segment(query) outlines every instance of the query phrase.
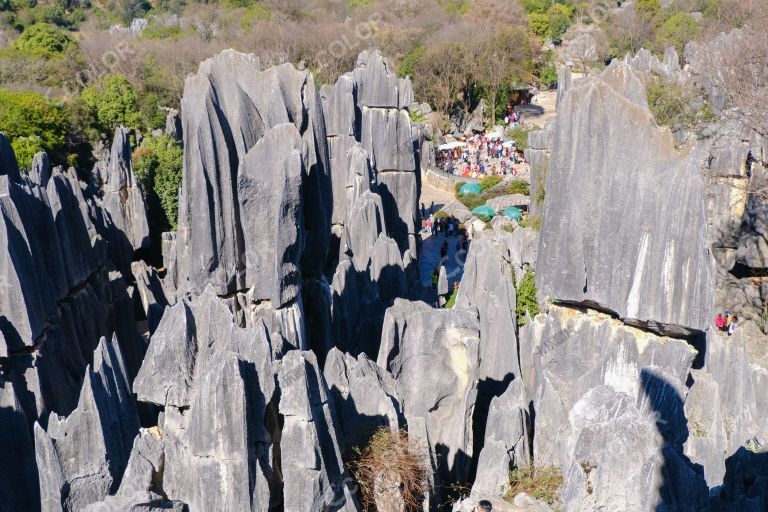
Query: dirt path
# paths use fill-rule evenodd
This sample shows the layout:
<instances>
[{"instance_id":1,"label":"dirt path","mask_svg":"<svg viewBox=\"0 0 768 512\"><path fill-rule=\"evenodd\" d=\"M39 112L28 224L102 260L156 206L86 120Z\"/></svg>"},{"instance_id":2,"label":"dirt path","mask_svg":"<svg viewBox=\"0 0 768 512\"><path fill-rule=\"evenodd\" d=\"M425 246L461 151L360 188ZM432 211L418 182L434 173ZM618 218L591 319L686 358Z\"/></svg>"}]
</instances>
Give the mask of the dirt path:
<instances>
[{"instance_id":1,"label":"dirt path","mask_svg":"<svg viewBox=\"0 0 768 512\"><path fill-rule=\"evenodd\" d=\"M532 116L528 115L524 116L523 120L526 124L530 124L542 128L548 120L555 116L556 112L557 90L550 91L540 91L533 99L531 103L540 106L545 110L541 116Z\"/></svg>"}]
</instances>

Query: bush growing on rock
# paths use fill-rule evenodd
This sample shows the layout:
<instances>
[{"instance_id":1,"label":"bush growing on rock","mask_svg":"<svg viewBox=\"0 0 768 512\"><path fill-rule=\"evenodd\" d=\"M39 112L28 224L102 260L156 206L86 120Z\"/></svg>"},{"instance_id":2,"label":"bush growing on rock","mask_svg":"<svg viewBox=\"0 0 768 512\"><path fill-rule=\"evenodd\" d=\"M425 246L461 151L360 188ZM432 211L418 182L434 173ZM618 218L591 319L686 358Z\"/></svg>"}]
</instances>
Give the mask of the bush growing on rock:
<instances>
[{"instance_id":1,"label":"bush growing on rock","mask_svg":"<svg viewBox=\"0 0 768 512\"><path fill-rule=\"evenodd\" d=\"M507 186L507 194L517 194L530 195L530 187L529 183L522 179L513 179Z\"/></svg>"},{"instance_id":2,"label":"bush growing on rock","mask_svg":"<svg viewBox=\"0 0 768 512\"><path fill-rule=\"evenodd\" d=\"M518 326L523 326L525 323L526 312L532 318L540 312L539 305L537 299L537 292L534 274L528 268L516 288L517 297L516 308L516 313Z\"/></svg>"},{"instance_id":3,"label":"bush growing on rock","mask_svg":"<svg viewBox=\"0 0 768 512\"><path fill-rule=\"evenodd\" d=\"M489 176L482 179L479 184L480 188L484 191L493 187L500 183L503 179L499 176Z\"/></svg>"},{"instance_id":4,"label":"bush growing on rock","mask_svg":"<svg viewBox=\"0 0 768 512\"><path fill-rule=\"evenodd\" d=\"M183 150L172 137L164 135L145 139L141 147L136 150L133 155L133 165L135 174L143 186L145 196L150 212L150 223L155 225L157 231L176 230L178 207L178 193L181 183L183 163ZM153 209L160 217L152 215Z\"/></svg>"},{"instance_id":5,"label":"bush growing on rock","mask_svg":"<svg viewBox=\"0 0 768 512\"><path fill-rule=\"evenodd\" d=\"M404 430L394 434L387 427L382 427L372 437L366 448L357 451L357 457L351 464L352 471L360 487L360 500L364 511L389 510L417 511L421 509L421 501L424 497L426 469L423 459L418 448Z\"/></svg>"}]
</instances>

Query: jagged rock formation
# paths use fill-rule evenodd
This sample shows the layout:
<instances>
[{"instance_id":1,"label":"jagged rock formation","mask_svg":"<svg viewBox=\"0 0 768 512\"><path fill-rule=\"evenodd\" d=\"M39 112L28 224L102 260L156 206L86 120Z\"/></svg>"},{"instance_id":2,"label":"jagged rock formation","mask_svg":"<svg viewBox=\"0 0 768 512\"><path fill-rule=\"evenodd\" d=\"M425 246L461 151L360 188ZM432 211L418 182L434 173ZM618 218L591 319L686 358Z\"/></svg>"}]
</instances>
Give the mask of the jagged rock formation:
<instances>
[{"instance_id":1,"label":"jagged rock formation","mask_svg":"<svg viewBox=\"0 0 768 512\"><path fill-rule=\"evenodd\" d=\"M758 451L768 438L765 355L749 329L727 340L709 328L717 284L726 283L726 296L754 293L734 269L755 264L763 214L759 200L713 216L733 190L712 193L712 183L753 181L761 142L734 126L696 142L656 125L646 103L644 82L650 72L678 81L680 71L669 52L663 63L644 52L575 83L562 73L559 116L543 131L531 134L529 153L536 177L530 209L542 217L542 231L496 226L474 236L453 310L410 299L423 296L418 283L417 207L420 128L412 128L406 105L413 103L409 81L396 78L379 53L361 53L357 68L317 93L312 76L286 65L262 71L255 57L228 51L207 61L187 81L182 111L185 154L179 232L162 235L165 274L133 259L143 243L142 211L132 199L139 193L129 166L127 133L119 129L111 156L98 165L87 186L38 155L28 176L20 174L7 140L0 135L0 259L0 379L0 509L100 512L110 510L360 511L343 455L365 446L376 428L407 429L426 468L424 509L435 510L450 497L453 484L472 485L471 495L454 509L469 512L479 499L491 499L495 510L550 510L524 494L507 506L500 501L510 468L556 465L564 476L562 510L763 510L767 505L768 464ZM536 273L542 314L519 318L515 286L529 271ZM150 336L148 349L136 332L132 302L144 305ZM396 494L383 490L399 480L389 473L378 478L380 504ZM137 287L129 291L122 279L131 270ZM444 300L449 291L443 271L438 290Z\"/></svg>"},{"instance_id":2,"label":"jagged rock formation","mask_svg":"<svg viewBox=\"0 0 768 512\"><path fill-rule=\"evenodd\" d=\"M647 105L645 88L633 68L623 63L614 63L598 76L574 85L561 100L546 183L546 195L539 255L537 281L545 294L570 302L587 302L616 313L626 320L654 326L663 331L707 330L713 299L714 261L708 246L704 185L699 169L700 154L693 147L679 152L669 130L657 128ZM587 219L594 205L600 205L600 212L621 212L621 215L602 215L572 230L571 218ZM591 126L587 142L579 137L579 126ZM618 231L624 238L620 244L606 244ZM627 201L626 190L635 190L632 201ZM633 142L629 146L624 138L631 131ZM590 143L600 140L600 150Z\"/></svg>"},{"instance_id":3,"label":"jagged rock formation","mask_svg":"<svg viewBox=\"0 0 768 512\"><path fill-rule=\"evenodd\" d=\"M257 284L255 271L260 265L271 266L275 260L267 253L274 247L286 247L268 236L282 222L293 223L291 231L301 236L293 250L302 261L301 272L308 277L319 274L325 258L328 239L331 192L322 112L312 76L286 65L261 71L256 57L231 51L225 52L201 64L197 74L189 77L186 83L182 109L185 156L185 171L182 184L177 251L179 293L200 294L210 281L219 296L247 290ZM257 204L266 192L282 193L286 184L287 201L295 210L298 196L313 214L303 219L299 211L286 216L266 207L260 214L268 216L257 231L246 223L255 221L251 209L267 206ZM280 308L295 292L280 290L281 297L257 297L277 299L274 308ZM274 155L274 160L258 161L260 156ZM291 242L289 233L283 241Z\"/></svg>"},{"instance_id":4,"label":"jagged rock formation","mask_svg":"<svg viewBox=\"0 0 768 512\"><path fill-rule=\"evenodd\" d=\"M40 475L41 504L43 511L80 510L101 500L110 493L117 491L124 470L127 464L134 437L138 434L139 421L134 398L130 391L127 372L116 338L109 342L102 338L93 356L93 367L88 368L78 403L74 411L66 418L51 416L44 431L39 423L35 423L35 443L38 468L44 468Z\"/></svg>"},{"instance_id":5,"label":"jagged rock formation","mask_svg":"<svg viewBox=\"0 0 768 512\"><path fill-rule=\"evenodd\" d=\"M437 456L435 481L438 485L446 481L462 481L466 479L473 451L473 413L480 363L480 336L477 312L454 310L436 310L421 302L410 302L398 298L386 314L377 364L391 373L402 401L404 413L409 426L418 419L424 422L427 437Z\"/></svg>"},{"instance_id":6,"label":"jagged rock formation","mask_svg":"<svg viewBox=\"0 0 768 512\"><path fill-rule=\"evenodd\" d=\"M324 370L324 376L332 394L336 412L343 434L343 438L348 447L362 447L379 427L387 427L394 433L406 426L400 399L395 382L391 375L372 361L364 354L359 355L357 359L334 348L328 355Z\"/></svg>"},{"instance_id":7,"label":"jagged rock formation","mask_svg":"<svg viewBox=\"0 0 768 512\"><path fill-rule=\"evenodd\" d=\"M120 269L126 269L130 264L117 258L130 257L137 249L149 247L149 232L143 195L132 170L131 157L131 150L128 131L123 127L116 129L109 158L99 166L102 174L102 206L111 219L112 228L105 237L110 241L110 255Z\"/></svg>"}]
</instances>

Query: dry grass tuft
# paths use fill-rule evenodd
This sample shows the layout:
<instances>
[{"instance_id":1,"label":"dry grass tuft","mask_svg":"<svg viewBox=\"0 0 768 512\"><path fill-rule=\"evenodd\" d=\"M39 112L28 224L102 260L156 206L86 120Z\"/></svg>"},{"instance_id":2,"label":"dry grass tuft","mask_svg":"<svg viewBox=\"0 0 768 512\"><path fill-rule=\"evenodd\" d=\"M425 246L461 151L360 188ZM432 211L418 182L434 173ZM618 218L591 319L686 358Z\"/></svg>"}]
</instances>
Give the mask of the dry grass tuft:
<instances>
[{"instance_id":1,"label":"dry grass tuft","mask_svg":"<svg viewBox=\"0 0 768 512\"><path fill-rule=\"evenodd\" d=\"M421 452L404 430L394 434L387 427L382 427L372 437L367 447L362 450L355 449L356 457L350 464L350 468L358 483L360 491L360 500L364 511L382 511L388 510L419 511L422 507L422 501L425 491L425 481L426 469Z\"/></svg>"},{"instance_id":2,"label":"dry grass tuft","mask_svg":"<svg viewBox=\"0 0 768 512\"><path fill-rule=\"evenodd\" d=\"M563 476L561 471L557 468L549 466L536 468L533 465L526 468L513 470L510 474L510 488L504 496L505 501L511 502L517 494L524 492L529 495L550 505L554 505L558 500L558 494L563 482Z\"/></svg>"}]
</instances>

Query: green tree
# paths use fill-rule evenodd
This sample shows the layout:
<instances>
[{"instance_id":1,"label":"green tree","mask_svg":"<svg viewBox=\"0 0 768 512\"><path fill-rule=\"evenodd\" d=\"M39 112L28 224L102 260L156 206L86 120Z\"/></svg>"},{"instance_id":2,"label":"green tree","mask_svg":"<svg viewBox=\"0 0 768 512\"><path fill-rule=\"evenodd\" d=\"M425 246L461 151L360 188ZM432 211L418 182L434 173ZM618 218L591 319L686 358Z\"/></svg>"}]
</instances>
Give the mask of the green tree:
<instances>
[{"instance_id":1,"label":"green tree","mask_svg":"<svg viewBox=\"0 0 768 512\"><path fill-rule=\"evenodd\" d=\"M516 314L518 326L525 325L526 312L532 318L540 312L540 310L537 299L537 292L534 275L528 268L520 282L516 287Z\"/></svg>"},{"instance_id":2,"label":"green tree","mask_svg":"<svg viewBox=\"0 0 768 512\"><path fill-rule=\"evenodd\" d=\"M543 13L531 13L529 16L529 30L535 35L543 38L548 36L550 32L550 21L549 16Z\"/></svg>"},{"instance_id":3,"label":"green tree","mask_svg":"<svg viewBox=\"0 0 768 512\"><path fill-rule=\"evenodd\" d=\"M65 141L70 127L61 107L40 94L31 92L16 92L0 89L0 131L8 136L14 148L18 148L23 154L19 162L24 165L23 159L27 157L30 151L45 150L55 163L65 163ZM28 138L23 141L16 141L21 138Z\"/></svg>"},{"instance_id":4,"label":"green tree","mask_svg":"<svg viewBox=\"0 0 768 512\"><path fill-rule=\"evenodd\" d=\"M659 51L670 46L675 47L679 55L682 55L686 44L697 37L699 30L696 20L690 15L686 13L677 13L666 20L656 33L656 44Z\"/></svg>"},{"instance_id":5,"label":"green tree","mask_svg":"<svg viewBox=\"0 0 768 512\"><path fill-rule=\"evenodd\" d=\"M27 28L13 43L12 47L17 50L23 53L40 57L50 58L59 55L76 46L74 40L65 32L56 26L49 23L37 23Z\"/></svg>"},{"instance_id":6,"label":"green tree","mask_svg":"<svg viewBox=\"0 0 768 512\"><path fill-rule=\"evenodd\" d=\"M537 13L541 14L545 13L551 2L547 0L522 0L522 5L527 13Z\"/></svg>"},{"instance_id":7,"label":"green tree","mask_svg":"<svg viewBox=\"0 0 768 512\"><path fill-rule=\"evenodd\" d=\"M549 18L549 26L548 35L553 41L560 42L563 36L571 24L572 9L562 4L554 4L548 9L547 14Z\"/></svg>"},{"instance_id":8,"label":"green tree","mask_svg":"<svg viewBox=\"0 0 768 512\"><path fill-rule=\"evenodd\" d=\"M661 13L661 7L660 0L636 0L635 8L637 13L646 21L652 21L657 19Z\"/></svg>"},{"instance_id":9,"label":"green tree","mask_svg":"<svg viewBox=\"0 0 768 512\"><path fill-rule=\"evenodd\" d=\"M131 128L139 128L141 123L141 115L139 111L138 96L132 84L124 77L120 75L107 75L96 85L86 87L82 93L82 98L92 111L101 130L110 132L117 126L121 125Z\"/></svg>"}]
</instances>

